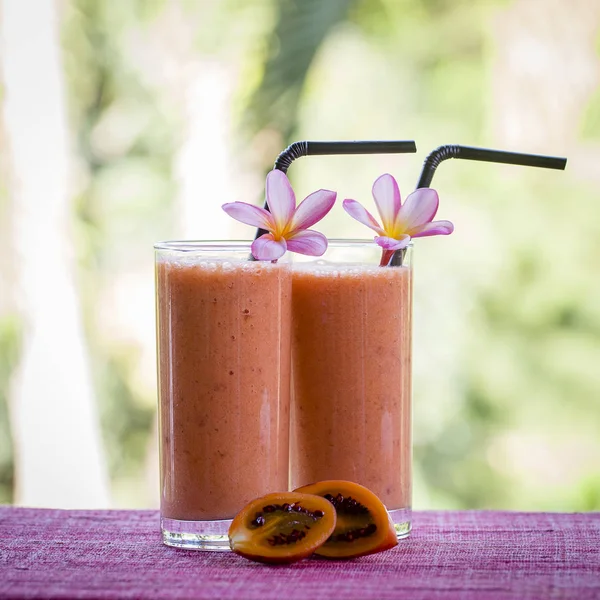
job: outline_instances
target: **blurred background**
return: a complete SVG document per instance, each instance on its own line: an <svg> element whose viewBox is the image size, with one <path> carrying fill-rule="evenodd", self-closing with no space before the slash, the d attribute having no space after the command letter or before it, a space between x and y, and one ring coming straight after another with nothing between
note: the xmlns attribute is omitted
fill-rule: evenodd
<svg viewBox="0 0 600 600"><path fill-rule="evenodd" d="M404 196L414 189L425 154L442 143L458 143L569 157L565 173L462 161L444 162L432 182L442 198L438 216L456 223L453 236L417 240L414 349L415 509L473 508L574 511L600 509L600 2L585 0L211 0L0 0L0 502L59 507L156 507L158 503L153 242L165 239L250 238L252 229L226 218L219 205L232 201L261 202L266 173L283 147L297 139L416 139L419 154L381 157L310 157L299 160L289 171L299 199L322 187L373 206L369 188L376 177L387 170L396 176ZM322 231L332 237L365 237L365 228L347 217L338 205L322 224Z"/></svg>

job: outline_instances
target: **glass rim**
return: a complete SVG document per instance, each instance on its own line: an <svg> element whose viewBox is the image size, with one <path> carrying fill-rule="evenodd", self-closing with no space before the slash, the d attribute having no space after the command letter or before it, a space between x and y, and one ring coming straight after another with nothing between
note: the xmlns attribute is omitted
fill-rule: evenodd
<svg viewBox="0 0 600 600"><path fill-rule="evenodd" d="M252 240L170 240L168 241L161 241L154 244L154 249L158 251L189 252L198 251L250 251ZM362 247L369 248L377 248L379 247L373 239L343 238L333 238L328 240L328 247L335 248L342 248L347 247L358 248ZM412 247L413 244L412 239L408 247Z"/></svg>

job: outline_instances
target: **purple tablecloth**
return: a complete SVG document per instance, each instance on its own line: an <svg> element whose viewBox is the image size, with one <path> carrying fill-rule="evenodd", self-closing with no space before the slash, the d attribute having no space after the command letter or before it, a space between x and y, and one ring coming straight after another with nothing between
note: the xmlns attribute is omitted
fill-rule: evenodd
<svg viewBox="0 0 600 600"><path fill-rule="evenodd" d="M568 514L489 512L415 512L413 535L391 551L346 562L310 559L282 568L251 563L231 553L207 553L167 548L160 541L158 514L152 511L65 511L0 507L0 598L225 598L293 600L297 598L338 600L347 599L432 598L493 599L600 598L600 513Z"/></svg>

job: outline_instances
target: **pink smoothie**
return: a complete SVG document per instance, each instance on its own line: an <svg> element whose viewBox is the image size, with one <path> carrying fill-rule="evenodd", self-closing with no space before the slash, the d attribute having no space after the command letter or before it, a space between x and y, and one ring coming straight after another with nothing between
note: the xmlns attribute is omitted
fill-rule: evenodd
<svg viewBox="0 0 600 600"><path fill-rule="evenodd" d="M295 487L326 479L344 479L357 482L369 488L380 497L389 510L411 507L411 356L412 272L409 267L376 267L343 265L325 266L295 266L293 274L292 311L293 396L292 406L291 484Z"/></svg>
<svg viewBox="0 0 600 600"><path fill-rule="evenodd" d="M290 317L291 275L288 266L259 262L236 262L165 259L157 263L157 300L159 365L161 468L161 513L163 517L184 520L206 520L231 518L249 501L259 496L288 488L289 453Z"/></svg>

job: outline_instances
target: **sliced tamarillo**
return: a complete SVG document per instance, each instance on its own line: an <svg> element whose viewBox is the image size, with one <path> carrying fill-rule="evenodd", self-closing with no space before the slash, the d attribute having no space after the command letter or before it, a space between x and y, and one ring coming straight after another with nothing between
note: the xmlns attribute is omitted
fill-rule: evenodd
<svg viewBox="0 0 600 600"><path fill-rule="evenodd" d="M297 488L295 492L320 496L329 501L336 511L337 519L335 530L325 543L315 551L317 555L330 558L352 558L380 552L396 546L398 542L394 527L385 507L379 498L367 488L352 482L340 480L328 480Z"/></svg>
<svg viewBox="0 0 600 600"><path fill-rule="evenodd" d="M245 558L259 562L278 564L292 563L313 554L333 533L336 523L336 510L328 500L318 496L292 492L270 494L254 500L244 507L233 520L229 530L229 541L231 549Z"/></svg>

